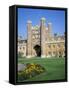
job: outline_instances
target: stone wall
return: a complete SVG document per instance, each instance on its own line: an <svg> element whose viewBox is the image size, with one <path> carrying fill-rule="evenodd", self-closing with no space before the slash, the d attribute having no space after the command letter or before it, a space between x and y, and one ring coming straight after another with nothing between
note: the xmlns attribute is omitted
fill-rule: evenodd
<svg viewBox="0 0 69 90"><path fill-rule="evenodd" d="M58 57L63 56L61 57L65 56L65 37L63 36L54 36L52 33L52 23L48 23L48 25L46 25L46 19L45 18L41 18L40 23L40 25L32 26L32 22L29 20L27 23L27 42L26 43L21 45L19 42L18 47L18 52L22 52L23 54L23 56L25 56L29 58L32 57L38 56L39 50L41 53L41 55L39 56L44 57ZM36 48L37 49L34 48L35 46ZM23 49L24 48L26 49Z"/></svg>

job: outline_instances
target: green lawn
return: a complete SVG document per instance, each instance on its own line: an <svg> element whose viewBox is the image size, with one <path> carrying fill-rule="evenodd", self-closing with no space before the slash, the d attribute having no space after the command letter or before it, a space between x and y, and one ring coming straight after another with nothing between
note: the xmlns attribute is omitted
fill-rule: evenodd
<svg viewBox="0 0 69 90"><path fill-rule="evenodd" d="M18 63L24 64L22 63L26 64L27 63L33 63L42 65L46 70L47 71L41 74L31 78L25 81L35 81L48 80L52 80L65 79L65 59L63 58L43 58L45 59L41 58L37 57L38 58L29 58L31 59L23 58L18 58Z"/></svg>

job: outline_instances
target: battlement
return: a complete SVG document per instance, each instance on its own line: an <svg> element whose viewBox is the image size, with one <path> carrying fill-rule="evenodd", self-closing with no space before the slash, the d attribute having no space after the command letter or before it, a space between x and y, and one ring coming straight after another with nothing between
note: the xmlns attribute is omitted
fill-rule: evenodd
<svg viewBox="0 0 69 90"><path fill-rule="evenodd" d="M46 20L43 16L40 20L40 25L36 25L34 26L32 25L32 21L28 20L27 23L27 40L22 40L22 38L18 38L18 51L24 54L22 55L24 56L31 57L36 56L47 57L56 56L56 52L58 57L60 56L64 56L65 55L64 51L65 53L65 46L64 48L65 42L65 36L64 35L62 36L55 34L57 35L53 35L52 32L53 31L52 28L52 23L51 22L47 23L46 24Z"/></svg>

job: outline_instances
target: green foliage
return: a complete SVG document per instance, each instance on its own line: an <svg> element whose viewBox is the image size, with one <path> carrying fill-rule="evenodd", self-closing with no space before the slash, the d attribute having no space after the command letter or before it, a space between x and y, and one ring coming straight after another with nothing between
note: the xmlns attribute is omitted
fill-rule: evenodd
<svg viewBox="0 0 69 90"><path fill-rule="evenodd" d="M28 63L27 62L26 67L24 70L18 72L18 80L21 81L28 79L37 75L39 75L39 74L44 72L45 70L45 68L38 64L30 63L32 64Z"/></svg>
<svg viewBox="0 0 69 90"><path fill-rule="evenodd" d="M58 58L54 57L50 58L44 58L36 57L34 58L20 58L18 59L18 63L23 64L33 63L38 64L45 68L45 71L42 73L32 77L28 79L24 80L24 82L27 81L37 81L50 80L54 80L65 79L65 58L60 57ZM21 81L23 82L23 80L18 80L18 82L22 82Z"/></svg>
<svg viewBox="0 0 69 90"><path fill-rule="evenodd" d="M20 51L18 54L19 59L20 58L22 58L22 53Z"/></svg>

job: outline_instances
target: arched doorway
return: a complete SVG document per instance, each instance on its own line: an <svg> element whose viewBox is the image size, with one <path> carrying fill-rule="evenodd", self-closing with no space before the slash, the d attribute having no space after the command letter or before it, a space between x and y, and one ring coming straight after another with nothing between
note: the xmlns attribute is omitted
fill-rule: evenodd
<svg viewBox="0 0 69 90"><path fill-rule="evenodd" d="M34 48L36 53L38 57L41 56L41 47L39 45L35 45Z"/></svg>

